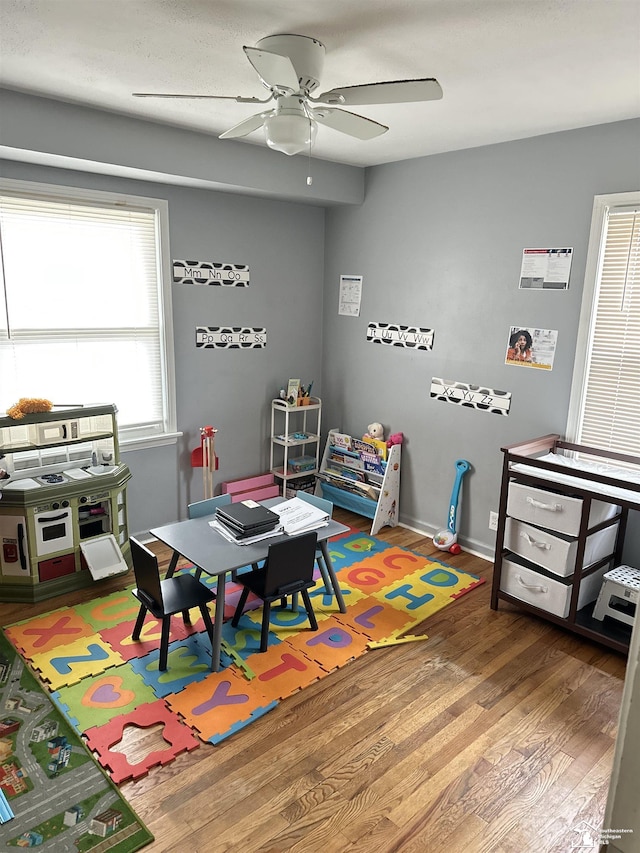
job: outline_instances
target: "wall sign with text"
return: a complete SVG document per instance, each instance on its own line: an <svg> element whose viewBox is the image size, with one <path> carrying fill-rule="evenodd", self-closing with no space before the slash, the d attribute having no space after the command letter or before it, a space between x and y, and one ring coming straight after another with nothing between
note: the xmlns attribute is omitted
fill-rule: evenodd
<svg viewBox="0 0 640 853"><path fill-rule="evenodd" d="M441 378L432 378L430 397L457 404L463 407L478 409L501 415L508 416L511 400L511 393L477 385L440 379Z"/></svg>
<svg viewBox="0 0 640 853"><path fill-rule="evenodd" d="M380 344L387 344L395 346L423 350L431 350L433 347L434 331L430 329L385 323L369 323L367 330L367 341Z"/></svg>
<svg viewBox="0 0 640 853"><path fill-rule="evenodd" d="M265 348L267 336L265 328L234 327L196 327L196 348L238 349Z"/></svg>
<svg viewBox="0 0 640 853"><path fill-rule="evenodd" d="M229 287L248 287L250 278L249 267L245 265L207 261L173 260L173 283L181 284L207 285Z"/></svg>

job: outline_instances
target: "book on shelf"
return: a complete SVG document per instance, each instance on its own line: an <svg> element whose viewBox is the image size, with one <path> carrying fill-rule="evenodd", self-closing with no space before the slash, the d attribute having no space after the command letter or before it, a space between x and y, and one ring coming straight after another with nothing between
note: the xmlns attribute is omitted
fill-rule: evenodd
<svg viewBox="0 0 640 853"><path fill-rule="evenodd" d="M346 479L353 480L359 482L367 482L367 476L364 471L357 470L345 465L341 465L332 461L327 462L326 471L329 473L334 473Z"/></svg>
<svg viewBox="0 0 640 853"><path fill-rule="evenodd" d="M284 532L289 535L295 535L329 525L330 514L316 506L298 497L293 497L273 507L273 511L278 515L284 528Z"/></svg>
<svg viewBox="0 0 640 853"><path fill-rule="evenodd" d="M350 479L344 477L327 470L316 475L319 479L337 488L377 501L379 497L380 487L371 484Z"/></svg>
<svg viewBox="0 0 640 853"><path fill-rule="evenodd" d="M337 447L348 450L352 450L352 439L350 435L337 432L331 432L331 442Z"/></svg>
<svg viewBox="0 0 640 853"><path fill-rule="evenodd" d="M301 382L300 383L300 379L289 379L288 384L286 396L286 401L289 406L297 406L297 400L299 395Z"/></svg>
<svg viewBox="0 0 640 853"><path fill-rule="evenodd" d="M373 448L373 452L377 453L380 458L386 461L387 457L387 447L386 442L378 439L368 438L362 440L369 445L371 453L371 448Z"/></svg>

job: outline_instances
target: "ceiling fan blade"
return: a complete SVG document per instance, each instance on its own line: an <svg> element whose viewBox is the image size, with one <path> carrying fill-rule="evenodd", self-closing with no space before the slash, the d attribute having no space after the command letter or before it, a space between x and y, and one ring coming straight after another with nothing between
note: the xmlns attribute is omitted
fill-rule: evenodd
<svg viewBox="0 0 640 853"><path fill-rule="evenodd" d="M297 73L289 57L258 48L244 46L243 50L263 83L268 88L274 88L295 92L299 91L299 82Z"/></svg>
<svg viewBox="0 0 640 853"><path fill-rule="evenodd" d="M211 99L230 100L241 103L266 103L273 98L263 100L253 97L231 96L223 96L199 94L185 94L163 93L142 93L134 92L131 96L141 98L158 98L181 99Z"/></svg>
<svg viewBox="0 0 640 853"><path fill-rule="evenodd" d="M319 95L315 100L332 105L369 105L403 103L426 101L440 99L443 95L442 89L436 78L426 78L397 81L390 81L332 89Z"/></svg>
<svg viewBox="0 0 640 853"><path fill-rule="evenodd" d="M256 114L238 123L228 130L221 134L218 138L223 139L236 138L245 136L258 129L262 126L266 117L272 112L267 110L267 112Z"/></svg>
<svg viewBox="0 0 640 853"><path fill-rule="evenodd" d="M386 126L367 118L345 110L329 108L314 108L313 117L318 123L362 140L372 139L386 132L390 128Z"/></svg>

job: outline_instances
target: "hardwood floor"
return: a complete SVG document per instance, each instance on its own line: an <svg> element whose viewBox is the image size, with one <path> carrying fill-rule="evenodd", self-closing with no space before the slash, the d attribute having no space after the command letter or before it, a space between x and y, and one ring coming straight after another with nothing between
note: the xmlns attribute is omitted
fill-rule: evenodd
<svg viewBox="0 0 640 853"><path fill-rule="evenodd" d="M157 838L145 851L187 851L191 853L286 853L393 853L567 853L581 840L574 828L583 820L596 829L602 827L626 662L624 657L503 604L496 613L489 608L491 564L464 553L454 558L437 551L430 540L402 528L383 528L379 537L486 577L487 583L435 615L412 633L427 632L430 640L374 650L289 699L262 718L216 747L205 744L121 790ZM90 596L91 590L35 605L0 604L2 625ZM130 728L119 748L138 756L155 747L161 738L158 727L151 731ZM369 520L336 509L335 518L368 532ZM170 554L158 543L151 546L166 563ZM113 589L124 586L114 578Z"/></svg>

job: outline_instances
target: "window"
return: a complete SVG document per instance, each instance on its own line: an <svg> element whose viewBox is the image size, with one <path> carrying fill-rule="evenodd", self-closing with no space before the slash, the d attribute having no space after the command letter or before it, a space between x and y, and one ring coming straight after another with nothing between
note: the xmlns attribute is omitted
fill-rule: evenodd
<svg viewBox="0 0 640 853"><path fill-rule="evenodd" d="M176 429L170 287L163 287L163 269L168 269L168 214L166 201L41 185L8 180L0 182L0 247L2 254L2 286L0 314L0 409L5 410L21 397L42 397L62 406L110 402L117 406L120 438L123 443L145 443L153 439L169 439Z"/></svg>
<svg viewBox="0 0 640 853"><path fill-rule="evenodd" d="M577 442L626 454L640 455L640 192L596 197L593 215L569 418L568 432Z"/></svg>

